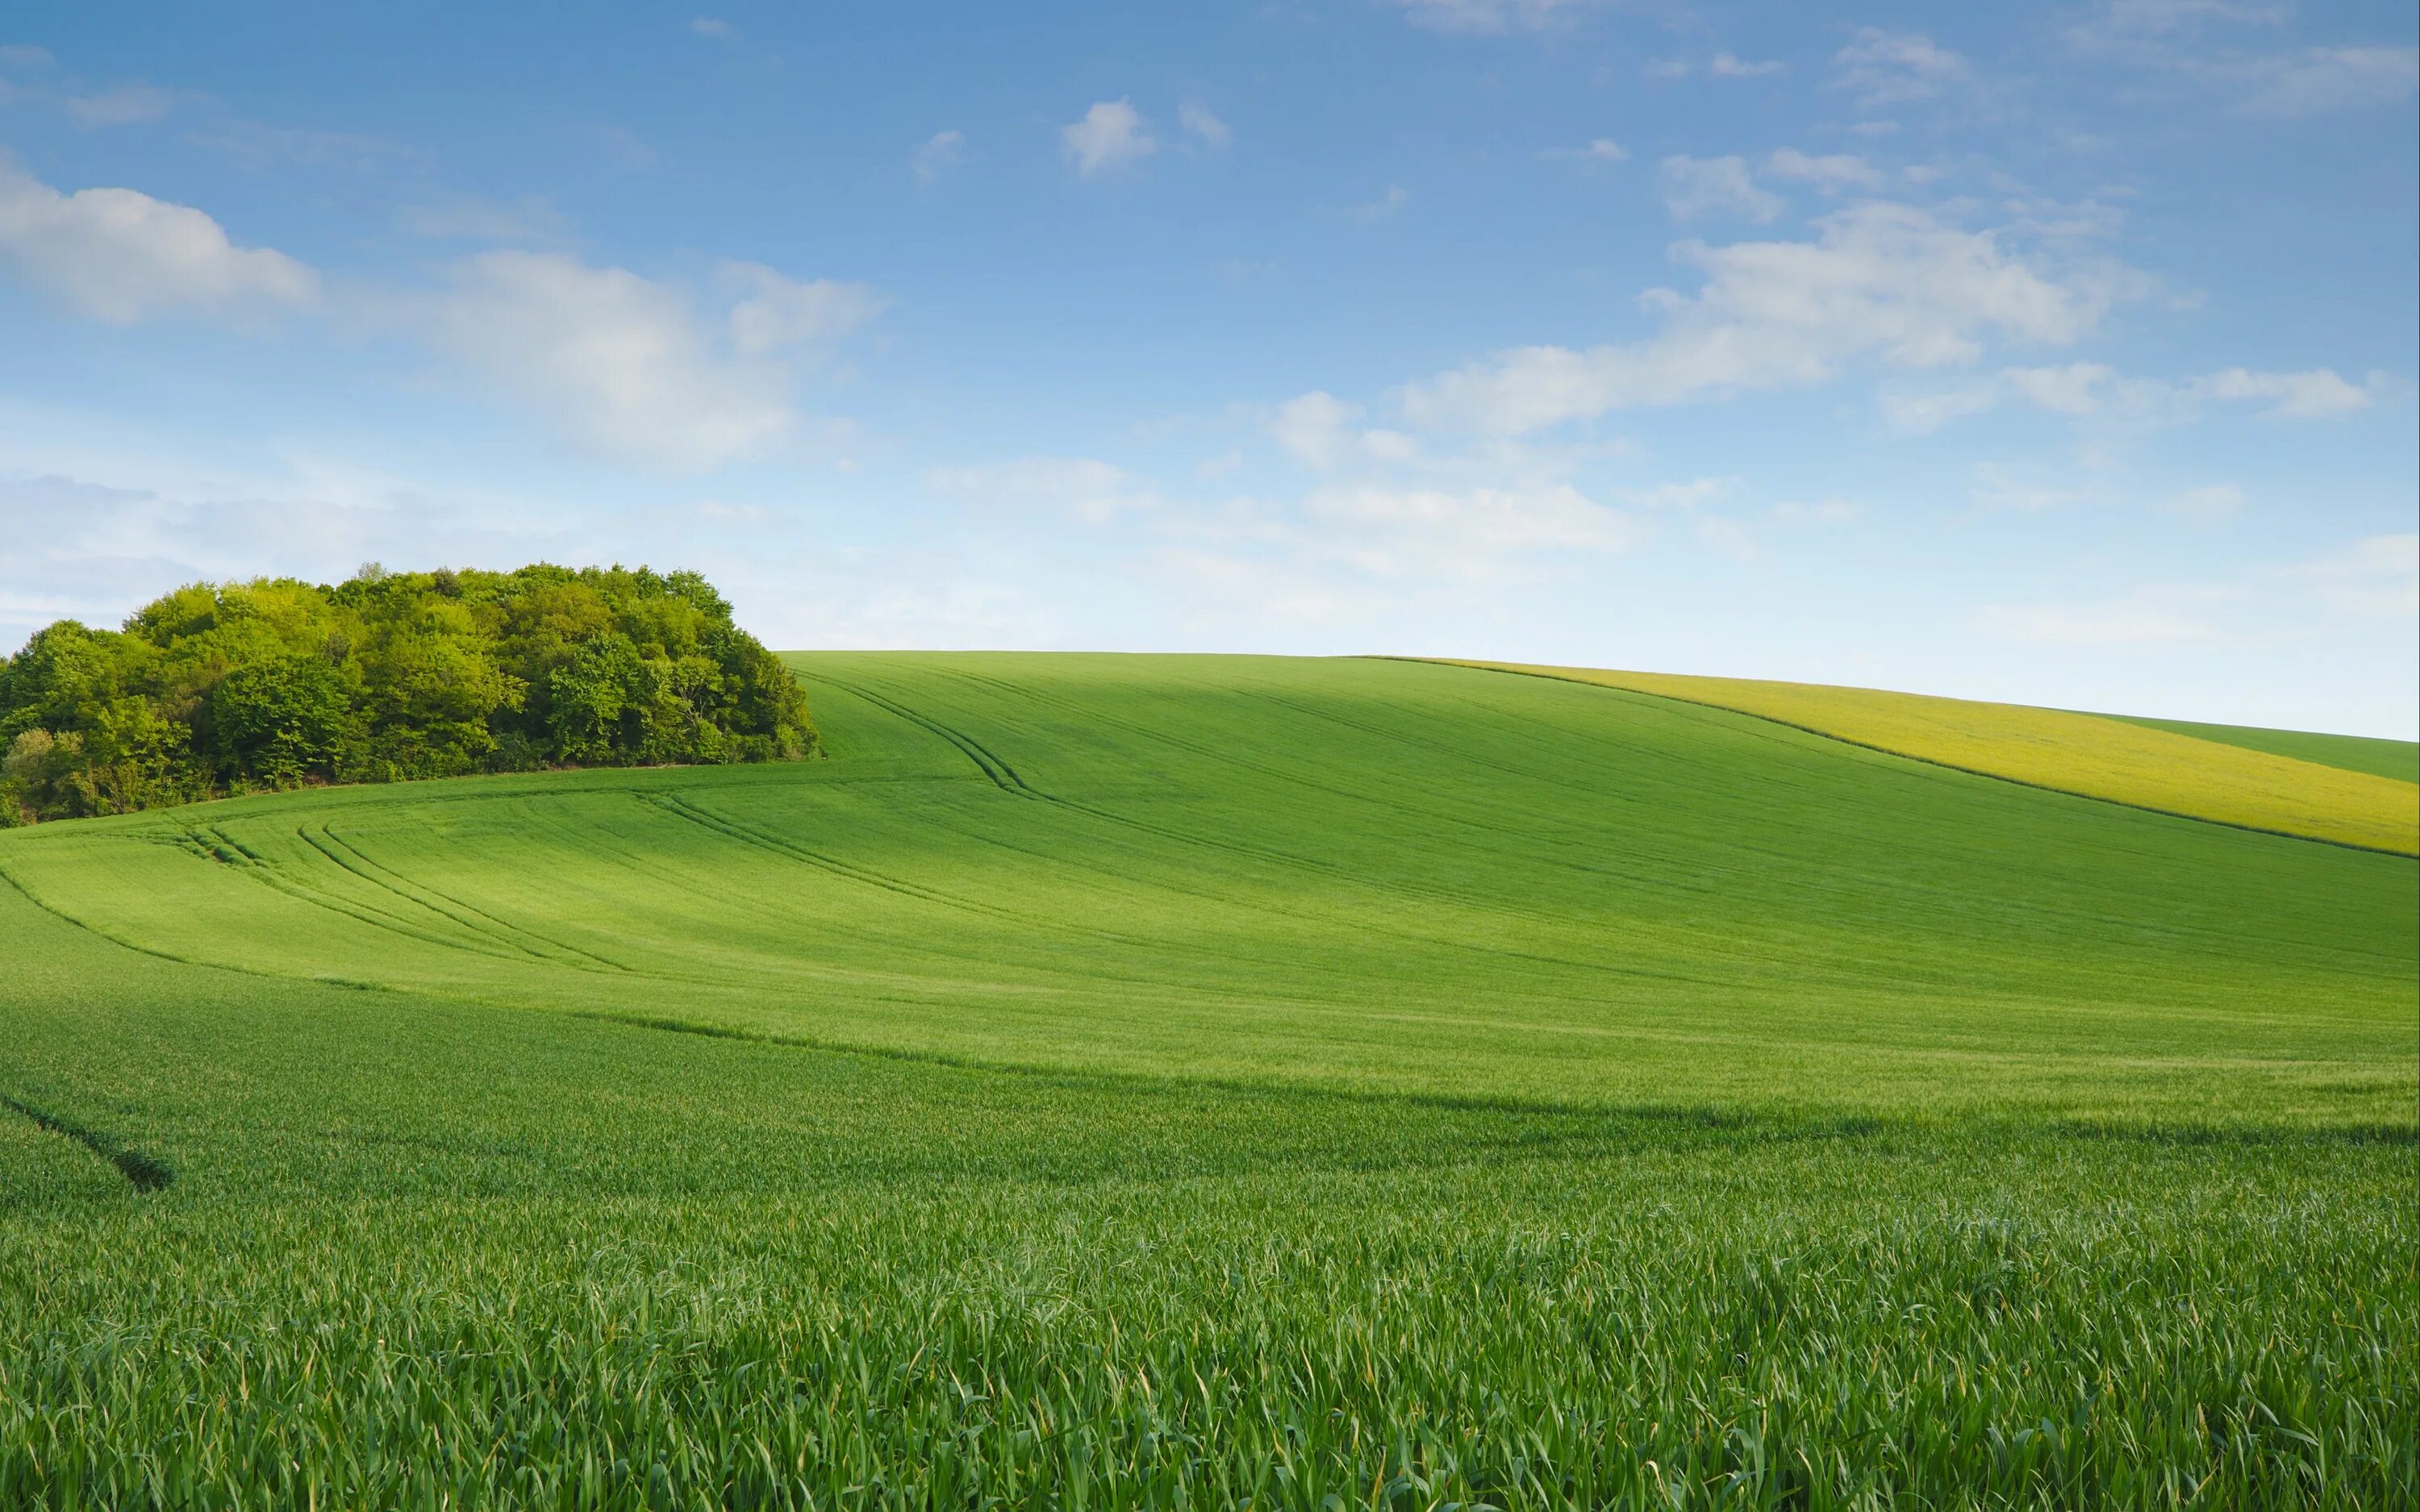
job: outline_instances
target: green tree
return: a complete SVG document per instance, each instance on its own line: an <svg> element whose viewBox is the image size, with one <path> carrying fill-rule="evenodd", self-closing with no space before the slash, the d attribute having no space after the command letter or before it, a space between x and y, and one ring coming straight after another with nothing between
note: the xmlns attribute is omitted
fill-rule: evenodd
<svg viewBox="0 0 2420 1512"><path fill-rule="evenodd" d="M101 813L309 780L385 780L554 765L788 760L814 754L816 741L801 691L780 660L733 623L729 603L696 573L536 564L509 573L460 570L396 574L372 564L334 588L286 579L184 586L142 608L116 632L57 621L0 665L0 821Z"/></svg>
<svg viewBox="0 0 2420 1512"><path fill-rule="evenodd" d="M228 776L280 787L291 786L309 779L333 777L351 722L346 688L335 669L325 657L286 656L236 667L219 681L211 695L210 724L215 752Z"/></svg>

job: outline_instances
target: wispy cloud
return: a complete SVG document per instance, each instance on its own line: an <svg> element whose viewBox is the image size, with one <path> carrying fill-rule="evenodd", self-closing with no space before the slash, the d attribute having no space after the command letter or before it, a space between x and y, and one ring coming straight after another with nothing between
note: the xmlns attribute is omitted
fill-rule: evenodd
<svg viewBox="0 0 2420 1512"><path fill-rule="evenodd" d="M922 183L933 183L964 161L966 139L961 131L952 129L938 131L918 147L911 159L911 168L915 177Z"/></svg>
<svg viewBox="0 0 2420 1512"><path fill-rule="evenodd" d="M528 194L507 202L465 195L425 204L407 206L396 212L396 225L410 235L429 239L483 241L506 244L560 242L570 239L570 222L546 198Z"/></svg>
<svg viewBox="0 0 2420 1512"><path fill-rule="evenodd" d="M1414 24L1439 31L1498 35L1517 31L1542 31L1568 23L1607 0L1390 0Z"/></svg>
<svg viewBox="0 0 2420 1512"><path fill-rule="evenodd" d="M925 486L933 491L993 509L1043 509L1094 524L1105 524L1120 517L1159 509L1163 501L1140 480L1115 465L1096 458L1034 456L996 463L927 469L923 476Z"/></svg>
<svg viewBox="0 0 2420 1512"><path fill-rule="evenodd" d="M2212 403L2257 405L2256 417L2265 421L2313 421L2335 419L2372 408L2388 381L2383 375L2371 375L2366 384L2355 384L2332 370L2266 371L2234 367L2177 380L2125 376L2105 363L2083 362L2057 365L2008 367L1995 374L1931 389L1885 388L1876 399L1885 423L1903 433L1925 434L2014 400L2066 418L2128 427L2180 425L2199 419Z"/></svg>
<svg viewBox="0 0 2420 1512"><path fill-rule="evenodd" d="M1676 222L1726 214L1763 224L1778 217L1785 207L1781 197L1755 184L1744 159L1736 155L1704 160L1682 155L1665 158L1659 165L1667 208Z"/></svg>
<svg viewBox="0 0 2420 1512"><path fill-rule="evenodd" d="M1973 71L1965 57L1920 34L1868 26L1855 29L1851 41L1836 53L1833 61L1833 83L1870 107L1934 100L1972 80Z"/></svg>
<svg viewBox="0 0 2420 1512"><path fill-rule="evenodd" d="M1215 152L1225 150L1232 143L1233 131L1228 123L1204 105L1189 102L1180 106L1179 118L1181 128L1206 151Z"/></svg>
<svg viewBox="0 0 2420 1512"><path fill-rule="evenodd" d="M1159 147L1140 116L1126 100L1094 102L1080 119L1060 128L1063 151L1081 176L1088 177L1145 158Z"/></svg>
<svg viewBox="0 0 2420 1512"><path fill-rule="evenodd" d="M1709 61L1706 71L1714 78L1743 79L1766 76L1781 71L1785 65L1777 60L1744 60L1728 52L1718 53Z"/></svg>
<svg viewBox="0 0 2420 1512"><path fill-rule="evenodd" d="M1348 208L1345 213L1353 219L1368 223L1388 219L1401 212L1410 201L1410 193L1402 185L1391 185L1376 198Z"/></svg>
<svg viewBox="0 0 2420 1512"><path fill-rule="evenodd" d="M2116 264L2041 262L2024 256L1992 233L1951 225L1918 207L1869 201L1823 218L1814 239L1675 245L1673 256L1705 275L1695 295L1650 289L1640 305L1662 319L1663 331L1644 341L1582 349L1528 347L1414 384L1404 396L1406 412L1421 425L1513 435L1635 406L1673 404L1754 390L1806 386L1830 379L1848 363L1865 358L1909 369L1973 363L1992 341L2062 347L2092 332L2112 303L2141 292L2140 276Z"/></svg>
<svg viewBox="0 0 2420 1512"><path fill-rule="evenodd" d="M151 123L166 116L184 98L176 92L140 83L121 85L94 94L69 98L61 103L70 119L81 128L88 130Z"/></svg>
<svg viewBox="0 0 2420 1512"><path fill-rule="evenodd" d="M1846 154L1810 155L1791 147L1776 149L1767 160L1767 171L1779 177L1807 183L1825 193L1833 193L1854 189L1878 192L1886 181L1882 172L1861 157Z"/></svg>

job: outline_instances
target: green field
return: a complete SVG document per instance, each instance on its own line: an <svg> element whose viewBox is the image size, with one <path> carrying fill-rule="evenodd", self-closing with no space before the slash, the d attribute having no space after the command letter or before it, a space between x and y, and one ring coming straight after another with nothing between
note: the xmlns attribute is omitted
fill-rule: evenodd
<svg viewBox="0 0 2420 1512"><path fill-rule="evenodd" d="M2132 723L2203 739L2408 782L2420 782L2420 746L2412 742L2363 736L2307 733L2117 715Z"/></svg>
<svg viewBox="0 0 2420 1512"><path fill-rule="evenodd" d="M1223 657L833 654L794 656L831 759L780 766L574 772L289 793L0 834L0 1505L2387 1505L2420 1493L2420 1219L2413 1214L2420 872L2409 858L2202 823L1946 769L1720 709L1616 689L1436 664Z"/></svg>
<svg viewBox="0 0 2420 1512"><path fill-rule="evenodd" d="M2420 784L2404 773L2420 771L2420 749L2408 743L2135 719L1868 688L1595 669L1478 662L1448 663L1606 687L1741 713L1857 746L1979 775L2186 818L2412 856L2420 856Z"/></svg>

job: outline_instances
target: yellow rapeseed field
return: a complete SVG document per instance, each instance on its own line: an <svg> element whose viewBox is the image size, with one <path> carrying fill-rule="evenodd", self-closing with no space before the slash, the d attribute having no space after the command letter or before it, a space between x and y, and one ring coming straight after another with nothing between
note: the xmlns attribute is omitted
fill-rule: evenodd
<svg viewBox="0 0 2420 1512"><path fill-rule="evenodd" d="M2410 856L2420 853L2420 786L2093 716L2041 708L1842 687L1494 662L1454 661L1454 665L1550 677L1665 697L1746 714L1871 748L2004 779L2195 819Z"/></svg>

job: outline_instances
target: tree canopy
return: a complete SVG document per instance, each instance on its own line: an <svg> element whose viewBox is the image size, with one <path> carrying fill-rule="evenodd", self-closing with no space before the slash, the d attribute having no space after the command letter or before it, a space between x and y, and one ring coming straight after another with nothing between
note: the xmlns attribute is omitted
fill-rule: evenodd
<svg viewBox="0 0 2420 1512"><path fill-rule="evenodd" d="M392 574L373 564L334 588L284 578L183 587L147 605L114 632L62 619L37 633L0 671L0 823L109 813L307 783L380 781L563 766L706 764L802 759L816 752L816 736L796 678L766 647L734 625L730 606L697 573L531 565L510 573L461 570Z"/></svg>

